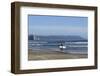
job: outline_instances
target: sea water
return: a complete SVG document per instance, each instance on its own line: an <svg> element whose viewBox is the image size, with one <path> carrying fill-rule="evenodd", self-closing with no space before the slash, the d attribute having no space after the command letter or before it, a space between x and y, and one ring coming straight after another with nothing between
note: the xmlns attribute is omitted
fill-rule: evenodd
<svg viewBox="0 0 100 76"><path fill-rule="evenodd" d="M66 53L69 52L69 53L73 53L86 54L88 53L88 42L86 41L74 41L76 42L70 41L71 42L65 41L63 44L63 46L66 46L66 48L62 50ZM28 43L28 48L31 48L33 51L35 49L37 51L36 49L39 49L39 51L44 51L47 50L45 51L56 50L57 52L57 48L59 52L60 48L59 47L61 43L55 42L43 41L39 41L29 40Z"/></svg>

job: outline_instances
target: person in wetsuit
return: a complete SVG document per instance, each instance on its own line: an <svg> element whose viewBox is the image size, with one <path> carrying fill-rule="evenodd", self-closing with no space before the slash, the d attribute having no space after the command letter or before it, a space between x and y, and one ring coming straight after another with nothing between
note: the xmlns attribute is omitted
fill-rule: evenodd
<svg viewBox="0 0 100 76"><path fill-rule="evenodd" d="M63 43L61 43L60 46L60 50L63 51Z"/></svg>

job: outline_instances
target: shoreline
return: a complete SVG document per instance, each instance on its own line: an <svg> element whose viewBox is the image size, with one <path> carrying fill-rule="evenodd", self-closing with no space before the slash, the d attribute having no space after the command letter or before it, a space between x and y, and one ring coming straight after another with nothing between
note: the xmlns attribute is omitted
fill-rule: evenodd
<svg viewBox="0 0 100 76"><path fill-rule="evenodd" d="M76 54L71 53L67 53L57 50L48 50L50 51L44 50L42 48L42 51L29 49L28 52L28 60L49 60L62 59L75 59L86 58L89 56L86 54L80 54L74 53Z"/></svg>

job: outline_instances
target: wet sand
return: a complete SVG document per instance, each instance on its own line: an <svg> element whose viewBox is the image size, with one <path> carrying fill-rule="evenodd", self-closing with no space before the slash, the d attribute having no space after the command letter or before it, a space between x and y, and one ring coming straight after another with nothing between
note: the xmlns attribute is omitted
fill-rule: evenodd
<svg viewBox="0 0 100 76"><path fill-rule="evenodd" d="M49 60L62 59L74 59L87 58L88 55L86 54L78 54L66 53L59 50L53 50L47 51L45 50L41 51L37 50L33 49L35 50L29 49L28 54L28 60Z"/></svg>

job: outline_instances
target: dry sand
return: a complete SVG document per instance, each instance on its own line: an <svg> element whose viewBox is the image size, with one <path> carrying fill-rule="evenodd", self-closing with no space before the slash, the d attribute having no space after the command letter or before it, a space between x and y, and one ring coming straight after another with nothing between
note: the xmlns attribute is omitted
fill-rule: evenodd
<svg viewBox="0 0 100 76"><path fill-rule="evenodd" d="M62 59L74 59L87 58L88 55L86 54L74 54L62 52L53 50L52 51L50 50L49 52L45 50L44 52L44 49L41 53L41 51L33 50L29 49L28 54L28 60L49 60Z"/></svg>

